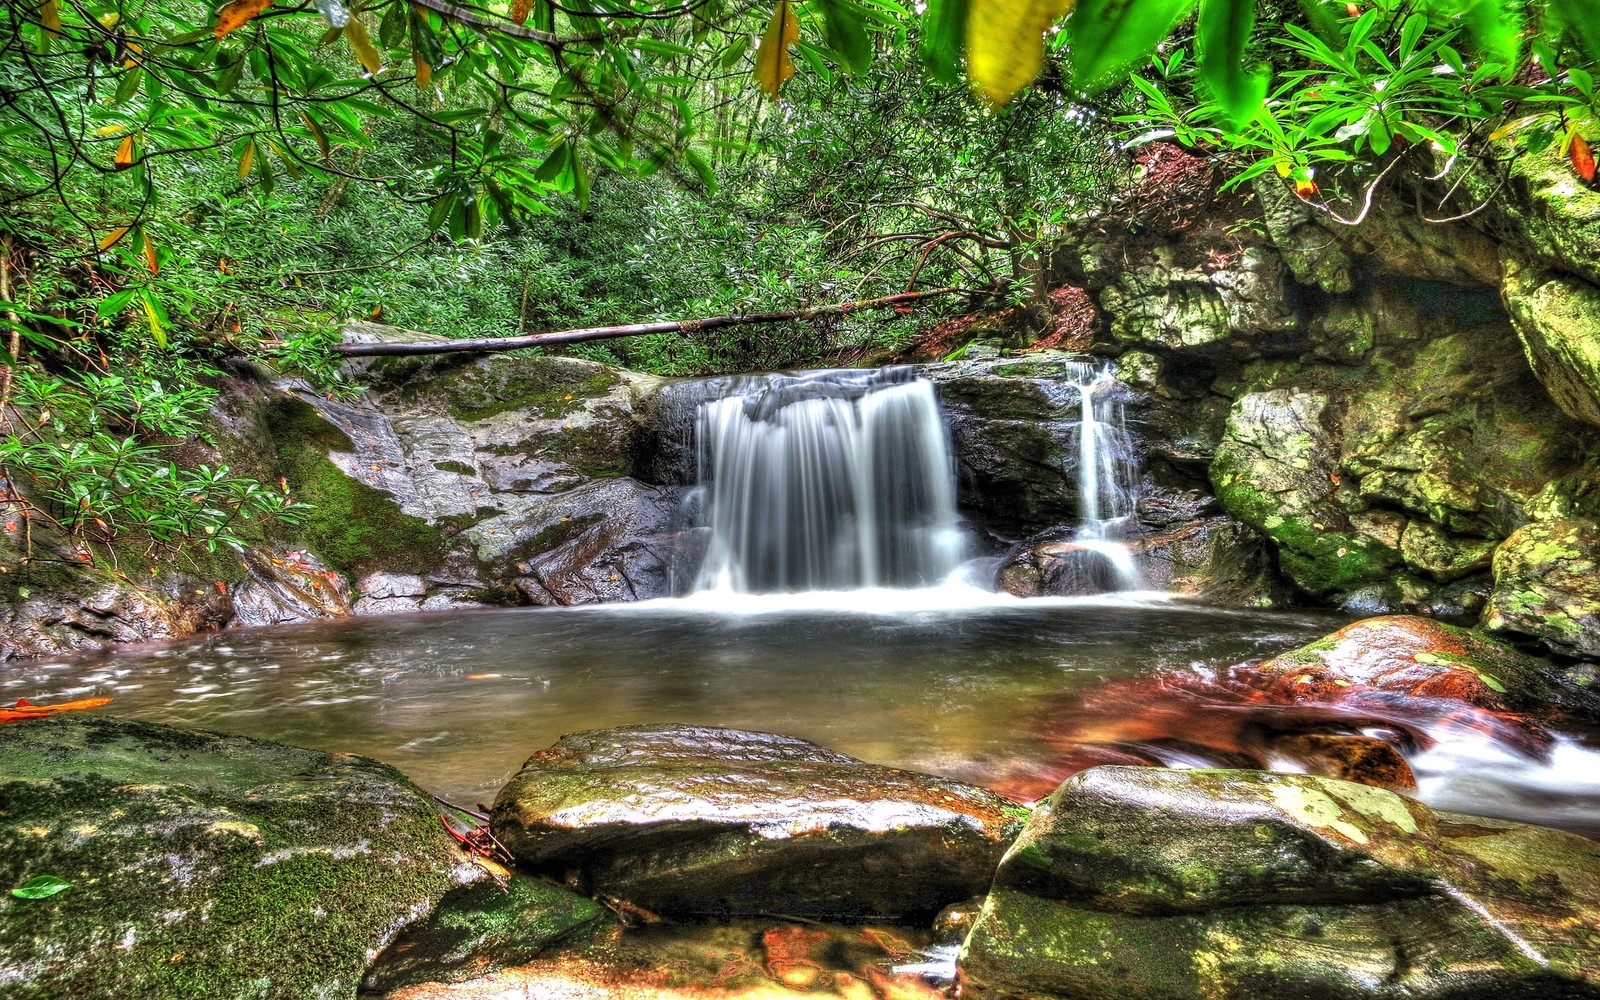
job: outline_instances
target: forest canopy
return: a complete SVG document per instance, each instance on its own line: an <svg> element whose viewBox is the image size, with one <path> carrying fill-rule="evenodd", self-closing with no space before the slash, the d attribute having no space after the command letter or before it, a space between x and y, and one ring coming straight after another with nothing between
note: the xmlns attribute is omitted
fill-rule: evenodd
<svg viewBox="0 0 1600 1000"><path fill-rule="evenodd" d="M207 404L218 363L242 353L350 392L328 350L347 318L377 318L454 337L496 337L574 326L777 310L953 285L1023 306L1043 293L1050 243L1118 197L1148 143L1175 144L1218 167L1229 188L1279 182L1334 222L1360 222L1383 186L1424 178L1446 192L1429 219L1461 218L1479 210L1454 181L1477 162L1556 149L1579 182L1593 183L1600 6L1593 0L936 0L912 6L892 0L524 0L481 4L431 0L235 0L222 4L120 0L23 0L0 7L0 344L6 356L0 399L8 473L47 485L63 527L109 540L132 525L160 540L226 537L237 517L295 516L271 490L216 470L181 470L156 438L180 436ZM905 340L909 323L851 318L573 348L595 359L677 375L846 361ZM12 424L52 417L23 435Z"/></svg>

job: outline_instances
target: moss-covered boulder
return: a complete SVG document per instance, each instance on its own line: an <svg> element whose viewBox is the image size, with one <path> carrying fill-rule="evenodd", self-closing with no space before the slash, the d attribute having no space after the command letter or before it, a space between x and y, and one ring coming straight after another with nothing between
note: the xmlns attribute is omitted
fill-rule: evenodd
<svg viewBox="0 0 1600 1000"><path fill-rule="evenodd" d="M1532 638L1561 653L1585 657L1600 656L1600 522L1589 518L1563 518L1529 524L1509 537L1494 553L1494 586L1483 619L1484 627L1494 632Z"/></svg>
<svg viewBox="0 0 1600 1000"><path fill-rule="evenodd" d="M525 960L557 937L595 922L594 904L550 886L517 890L521 910L509 915L476 904L501 894L486 870L470 862L445 830L432 801L392 768L369 759L104 717L74 716L0 726L0 886L10 889L43 875L65 880L71 887L45 899L0 896L0 994L18 1000L71 997L75 1000L244 1000L353 997L377 954L440 921L482 927L498 922L507 929L467 960L437 948L388 982L452 978L498 962Z"/></svg>
<svg viewBox="0 0 1600 1000"><path fill-rule="evenodd" d="M926 917L986 889L996 863L1020 825L1015 804L994 793L950 780L865 763L805 741L771 734L682 725L654 725L572 734L536 754L500 793L492 810L492 832L523 864L658 912L704 916L779 913L822 919Z"/></svg>
<svg viewBox="0 0 1600 1000"><path fill-rule="evenodd" d="M1600 998L1600 844L1568 833L1435 811L1387 790L1332 779L1261 772L1104 767L1089 770L1066 782L1038 808L1005 858L959 960L965 996L1086 1000L1341 1000L1345 998Z"/></svg>
<svg viewBox="0 0 1600 1000"><path fill-rule="evenodd" d="M1512 260L1507 265L1503 293L1508 312L1521 339L1529 363L1556 403L1571 417L1592 424L1600 424L1600 287L1580 279Z"/></svg>
<svg viewBox="0 0 1600 1000"><path fill-rule="evenodd" d="M1386 579L1399 561L1399 551L1375 530L1360 530L1352 513L1363 506L1343 488L1338 468L1337 417L1332 399L1325 393L1283 389L1242 395L1237 401L1210 471L1213 486L1224 509L1232 516L1265 533L1277 546L1282 570L1300 589L1324 597L1351 592L1369 583Z"/></svg>

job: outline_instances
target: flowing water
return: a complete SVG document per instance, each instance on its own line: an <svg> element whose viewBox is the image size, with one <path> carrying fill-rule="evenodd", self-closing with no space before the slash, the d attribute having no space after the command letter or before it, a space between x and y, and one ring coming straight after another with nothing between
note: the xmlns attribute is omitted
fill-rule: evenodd
<svg viewBox="0 0 1600 1000"><path fill-rule="evenodd" d="M964 551L954 499L954 465L932 385L903 370L811 373L718 381L726 393L693 405L699 481L685 499L685 598L576 609L527 609L370 618L231 632L93 657L0 666L0 699L58 700L110 695L115 714L369 755L394 764L425 787L464 805L488 800L528 755L568 732L641 723L682 722L766 730L802 737L870 761L949 775L1031 799L1095 760L1304 769L1318 762L1294 755L1301 735L1382 738L1396 727L1331 705L1245 712L1205 685L1221 668L1264 658L1321 637L1346 622L1329 614L1246 613L1187 607L1144 592L1125 541L1136 528L1137 448L1122 419L1119 386L1103 364L1068 363L1063 374L1082 396L1076 448L1080 517L1065 548L1083 590L1103 596L1022 600L957 583ZM1600 834L1600 749L1575 730L1520 744L1497 735L1498 719L1467 727L1433 704L1401 705L1405 750L1423 800L1457 810L1524 819Z"/></svg>
<svg viewBox="0 0 1600 1000"><path fill-rule="evenodd" d="M796 592L864 587L926 587L942 582L960 563L962 552L955 505L954 462L932 385L900 368L877 371L828 371L755 377L736 384L729 396L702 404L695 420L699 483L685 499L690 551L703 552L692 589L747 593Z"/></svg>
<svg viewBox="0 0 1600 1000"><path fill-rule="evenodd" d="M0 668L0 698L48 701L109 694L109 713L369 755L394 764L428 789L465 805L487 800L528 755L569 731L651 722L687 722L774 731L809 739L870 761L949 775L1014 792L1052 756L1061 737L1061 706L1121 680L1169 672L1189 674L1268 656L1320 637L1345 622L1331 615L1227 612L1117 597L1020 600L951 587L743 597L722 595L579 609L525 609L371 618L229 632L80 659L13 664ZM1528 819L1591 832L1600 831L1600 753L1577 737L1564 735L1544 761L1482 739L1447 733L1438 745L1413 757L1424 799L1459 810ZM1229 763L1225 757L1186 763Z"/></svg>

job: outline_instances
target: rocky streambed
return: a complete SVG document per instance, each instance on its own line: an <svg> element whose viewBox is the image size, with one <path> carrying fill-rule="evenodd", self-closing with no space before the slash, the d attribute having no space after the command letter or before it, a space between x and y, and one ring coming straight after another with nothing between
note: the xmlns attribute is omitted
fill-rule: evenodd
<svg viewBox="0 0 1600 1000"><path fill-rule="evenodd" d="M1063 742L1091 755L1055 759L1061 781L1034 803L945 778L871 764L793 737L678 723L574 733L533 754L480 818L439 803L392 768L366 758L83 713L0 726L0 882L19 887L46 876L67 886L39 898L0 897L0 994L10 997L157 998L717 996L941 997L1129 998L1600 997L1600 843L1568 832L1432 809L1408 795L1407 758L1439 729L1379 729L1402 700L1488 733L1518 733L1515 752L1540 755L1568 721L1596 717L1596 693L1545 663L1468 631L1402 616L1362 621L1313 644L1215 680L1220 689L1253 693L1254 723L1277 733L1276 769L1093 765L1093 754L1135 746L1128 732L1064 728Z"/></svg>

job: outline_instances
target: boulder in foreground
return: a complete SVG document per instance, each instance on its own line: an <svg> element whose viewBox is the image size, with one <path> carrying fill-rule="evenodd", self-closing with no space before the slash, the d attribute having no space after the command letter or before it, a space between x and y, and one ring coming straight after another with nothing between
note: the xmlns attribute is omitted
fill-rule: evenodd
<svg viewBox="0 0 1600 1000"><path fill-rule="evenodd" d="M246 1000L354 997L378 953L395 946L373 971L385 985L473 976L495 965L526 961L554 939L599 921L598 906L557 888L515 878L508 907L487 871L469 861L446 832L432 801L394 769L369 759L152 724L78 715L0 726L0 888L8 889L45 875L66 881L70 888L42 900L0 895L0 995L10 1000ZM471 956L449 946L477 942Z"/></svg>
<svg viewBox="0 0 1600 1000"><path fill-rule="evenodd" d="M946 779L872 765L802 740L771 734L684 725L648 725L574 734L535 754L499 795L493 810L493 833L524 864L657 912L701 916L771 913L836 920L931 916L946 905L986 891L1001 854L1021 825L1015 804L992 792Z"/></svg>
<svg viewBox="0 0 1600 1000"><path fill-rule="evenodd" d="M1245 771L1100 767L1069 780L1040 807L1008 854L960 957L964 996L1088 1000L1338 1000L1362 998L1544 1000L1600 997L1600 845L1579 836L1532 826L1438 812L1386 790L1327 778Z"/></svg>

